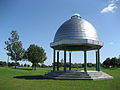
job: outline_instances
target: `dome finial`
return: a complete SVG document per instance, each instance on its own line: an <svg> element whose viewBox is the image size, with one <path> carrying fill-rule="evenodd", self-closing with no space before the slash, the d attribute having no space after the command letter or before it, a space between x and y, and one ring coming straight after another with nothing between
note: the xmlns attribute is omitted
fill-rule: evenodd
<svg viewBox="0 0 120 90"><path fill-rule="evenodd" d="M76 13L72 15L71 18L81 18L79 13Z"/></svg>
<svg viewBox="0 0 120 90"><path fill-rule="evenodd" d="M79 16L80 18L80 14L78 13L76 13L71 16Z"/></svg>

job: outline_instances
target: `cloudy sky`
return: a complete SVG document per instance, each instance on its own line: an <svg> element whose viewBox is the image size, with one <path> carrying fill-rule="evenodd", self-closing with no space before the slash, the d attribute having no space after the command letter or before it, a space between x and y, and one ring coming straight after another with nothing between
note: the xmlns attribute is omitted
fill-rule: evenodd
<svg viewBox="0 0 120 90"><path fill-rule="evenodd" d="M99 12L102 13L106 13L110 12L114 13L116 9L117 9L119 4L118 4L120 1L120 0L110 0L108 5Z"/></svg>
<svg viewBox="0 0 120 90"><path fill-rule="evenodd" d="M120 1L118 0L0 0L0 61L4 61L8 59L7 58L6 52L4 49L5 46L4 41L6 41L10 35L11 30L17 30L20 36L20 39L23 43L24 48L26 49L28 48L30 44L36 44L43 47L47 53L48 58L45 63L50 65L52 62L52 50L50 47L50 42L52 42L54 38L55 33L59 27L63 22L67 20L75 13L80 13L81 17L89 21L96 29L101 39L104 43L104 47L101 50L101 62L102 62L108 57L118 57L120 54L120 6ZM83 52L73 52L72 56L72 62L82 63L83 61ZM95 51L89 51L88 54L88 62L95 62ZM61 58L59 59L62 59L63 54L61 51Z"/></svg>

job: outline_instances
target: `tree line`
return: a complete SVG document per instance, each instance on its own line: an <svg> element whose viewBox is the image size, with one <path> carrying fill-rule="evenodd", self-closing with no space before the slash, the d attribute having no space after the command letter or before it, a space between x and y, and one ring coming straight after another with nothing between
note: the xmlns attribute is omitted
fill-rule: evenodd
<svg viewBox="0 0 120 90"><path fill-rule="evenodd" d="M18 61L17 63L13 62L7 62L9 63L2 61L0 61L0 67L8 66L9 67L14 67L16 65L18 67L32 67L28 64L20 64ZM84 64L78 63L71 63L71 67L74 68L83 68L84 66ZM52 67L52 65L47 65L43 64L41 65L37 64L36 67L46 68L47 67ZM87 63L87 67L95 67L95 64L91 63ZM64 63L60 62L59 63L59 67L64 67ZM69 63L67 61L66 66L69 67ZM56 67L57 66L57 62L55 62Z"/></svg>
<svg viewBox="0 0 120 90"><path fill-rule="evenodd" d="M103 63L103 67L108 68L120 67L120 58L112 57L114 58L107 58Z"/></svg>
<svg viewBox="0 0 120 90"><path fill-rule="evenodd" d="M32 69L35 70L36 70L36 67L38 63L39 63L43 64L46 59L47 59L45 50L41 47L37 45L33 44L30 45L27 49L27 50L24 49L21 41L19 41L19 36L17 32L18 31L13 30L13 32L12 30L10 34L12 35L7 39L9 40L5 41L6 48L5 46L5 48L7 52L7 54L10 58L11 60L15 61L15 68L16 68L18 61L25 60L27 60L32 63Z"/></svg>
<svg viewBox="0 0 120 90"><path fill-rule="evenodd" d="M9 63L2 61L0 61L0 67L8 66L9 67L14 67L15 65L19 67L30 67L30 65L28 64L20 64L18 61L17 63L13 62L7 62Z"/></svg>

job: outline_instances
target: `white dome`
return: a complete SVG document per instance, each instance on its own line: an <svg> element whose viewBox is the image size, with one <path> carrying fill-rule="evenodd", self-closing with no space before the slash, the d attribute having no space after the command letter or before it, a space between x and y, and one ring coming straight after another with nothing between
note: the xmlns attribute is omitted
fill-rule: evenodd
<svg viewBox="0 0 120 90"><path fill-rule="evenodd" d="M98 36L96 30L93 26L93 25L88 22L88 21L81 18L79 14L75 14L71 17L72 18L68 20L60 26L60 27L57 31L54 38L54 42L51 45L51 47L59 49L71 48L72 46L72 49L67 49L70 50L84 50L84 44L86 49L87 47L87 50L97 49L103 46L103 45ZM74 48L77 47L76 49Z"/></svg>
<svg viewBox="0 0 120 90"><path fill-rule="evenodd" d="M54 40L55 41L53 42L62 40L67 39L71 39L69 40L73 39L71 40L78 39L88 39L95 40L99 41L99 38L97 34L96 30L93 26L92 24L91 24L87 21L83 19L78 17L79 18L75 17L73 19L73 15L71 18L71 19L62 24L56 33Z"/></svg>

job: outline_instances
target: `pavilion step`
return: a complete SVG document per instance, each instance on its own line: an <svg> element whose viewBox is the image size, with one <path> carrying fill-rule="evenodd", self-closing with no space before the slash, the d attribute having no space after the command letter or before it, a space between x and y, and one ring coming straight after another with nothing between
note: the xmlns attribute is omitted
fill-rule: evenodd
<svg viewBox="0 0 120 90"><path fill-rule="evenodd" d="M92 80L91 77L56 77L50 76L46 76L46 77L55 79L62 80L81 80L88 79Z"/></svg>
<svg viewBox="0 0 120 90"><path fill-rule="evenodd" d="M44 76L57 79L79 79L92 78L85 72L50 72Z"/></svg>
<svg viewBox="0 0 120 90"><path fill-rule="evenodd" d="M94 80L90 78L68 78L64 77L66 78L57 77L53 79L62 80Z"/></svg>
<svg viewBox="0 0 120 90"><path fill-rule="evenodd" d="M99 80L104 79L112 79L113 77L103 72L92 71L91 73L91 71L87 72L77 71L66 71L68 72L60 71L51 71L53 72L49 72L48 74L43 75L44 77L53 79L62 80L97 80L101 79Z"/></svg>
<svg viewBox="0 0 120 90"><path fill-rule="evenodd" d="M79 77L83 77L87 76L86 77L90 75L81 75L73 74L75 75L71 74L73 75L69 74L70 75L63 74L59 75L55 74L48 74L46 75L53 76L57 76L66 77L70 77L74 76Z"/></svg>
<svg viewBox="0 0 120 90"><path fill-rule="evenodd" d="M67 76L75 76L73 75L80 76L90 76L87 74L61 74L51 73L46 75L57 76L64 76L62 75Z"/></svg>

